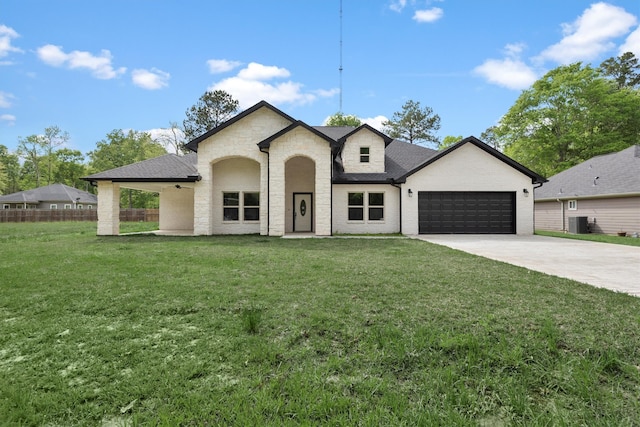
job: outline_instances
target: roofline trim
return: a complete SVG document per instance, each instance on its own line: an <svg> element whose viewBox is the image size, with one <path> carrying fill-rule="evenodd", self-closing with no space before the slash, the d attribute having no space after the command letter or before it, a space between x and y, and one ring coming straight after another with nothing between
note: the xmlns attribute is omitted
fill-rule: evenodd
<svg viewBox="0 0 640 427"><path fill-rule="evenodd" d="M564 201L569 200L575 200L598 199L623 198L640 197L640 192L632 192L628 193L616 193L597 195L583 195L563 196L553 197L535 198L534 194L534 202L541 202L556 201L560 200Z"/></svg>
<svg viewBox="0 0 640 427"><path fill-rule="evenodd" d="M267 138L257 144L261 148L269 148L271 143L275 140L298 127L302 127L328 142L332 148L336 146L337 142L333 139L316 129L300 120L295 120L292 124L283 129Z"/></svg>

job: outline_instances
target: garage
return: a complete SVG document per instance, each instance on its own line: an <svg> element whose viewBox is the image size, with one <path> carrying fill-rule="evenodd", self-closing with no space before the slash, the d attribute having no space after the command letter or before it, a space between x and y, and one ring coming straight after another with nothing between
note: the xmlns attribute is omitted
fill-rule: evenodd
<svg viewBox="0 0 640 427"><path fill-rule="evenodd" d="M516 234L515 192L459 192L427 191L418 193L419 234Z"/></svg>

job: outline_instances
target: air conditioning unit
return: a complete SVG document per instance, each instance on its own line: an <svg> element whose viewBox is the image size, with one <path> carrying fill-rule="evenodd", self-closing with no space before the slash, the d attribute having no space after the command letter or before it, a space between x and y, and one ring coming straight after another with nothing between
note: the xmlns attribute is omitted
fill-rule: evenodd
<svg viewBox="0 0 640 427"><path fill-rule="evenodd" d="M580 216L582 217L569 217L569 233L576 234L586 234L589 232L588 227L588 217Z"/></svg>

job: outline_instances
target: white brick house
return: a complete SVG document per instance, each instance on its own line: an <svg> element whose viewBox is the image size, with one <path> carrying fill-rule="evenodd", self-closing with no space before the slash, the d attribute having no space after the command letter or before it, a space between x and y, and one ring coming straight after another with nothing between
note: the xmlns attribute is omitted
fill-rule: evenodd
<svg viewBox="0 0 640 427"><path fill-rule="evenodd" d="M199 235L234 234L257 234L279 236L290 233L310 233L322 236L337 234L359 233L486 233L533 234L533 188L544 183L545 179L473 137L467 138L441 152L392 139L366 124L359 127L310 127L263 101L186 144L193 153L185 156L168 155L84 177L98 186L98 235L118 235L118 205L120 188L130 188L158 192L160 196L160 231Z"/></svg>

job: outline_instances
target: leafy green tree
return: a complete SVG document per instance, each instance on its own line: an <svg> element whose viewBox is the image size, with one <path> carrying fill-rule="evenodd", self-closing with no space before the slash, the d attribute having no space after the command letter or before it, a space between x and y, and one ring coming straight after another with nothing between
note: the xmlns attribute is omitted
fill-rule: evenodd
<svg viewBox="0 0 640 427"><path fill-rule="evenodd" d="M81 151L64 148L55 152L55 163L53 175L53 182L60 183L77 188L85 188L87 183L79 178L87 174L87 168L84 162L84 156Z"/></svg>
<svg viewBox="0 0 640 427"><path fill-rule="evenodd" d="M603 75L613 78L616 82L619 89L626 88L633 88L640 85L640 65L638 60L632 52L627 52L618 57L613 57L608 59L601 63L600 70Z"/></svg>
<svg viewBox="0 0 640 427"><path fill-rule="evenodd" d="M385 132L391 137L405 140L411 143L432 143L439 144L439 139L434 132L440 130L440 117L429 107L421 108L420 102L409 100L402 106L402 110L394 113L392 119L383 122Z"/></svg>
<svg viewBox="0 0 640 427"><path fill-rule="evenodd" d="M325 126L350 126L357 127L362 125L362 121L358 117L354 115L346 115L341 112L338 112L333 115L329 117L326 121Z"/></svg>
<svg viewBox="0 0 640 427"><path fill-rule="evenodd" d="M6 146L0 144L0 163L2 166L5 176L4 185L0 186L0 193L5 194L9 194L20 191L19 179L20 177L20 165L19 158L16 154L11 154Z"/></svg>
<svg viewBox="0 0 640 427"><path fill-rule="evenodd" d="M44 135L41 136L45 150L47 169L47 184L53 184L53 165L56 159L55 160L54 152L56 148L62 146L67 143L70 138L68 132L62 130L57 126L50 126L45 129Z"/></svg>
<svg viewBox="0 0 640 427"><path fill-rule="evenodd" d="M5 167L4 164L0 163L0 195L5 194L3 190L7 185L7 175L5 171Z"/></svg>
<svg viewBox="0 0 640 427"><path fill-rule="evenodd" d="M46 151L47 150L46 141L40 135L30 135L24 138L20 137L18 140L17 153L19 157L23 160L23 169L21 172L21 178L27 182L27 188L34 187L40 187L42 184L42 176Z"/></svg>
<svg viewBox="0 0 640 427"><path fill-rule="evenodd" d="M97 172L116 168L163 155L166 151L163 146L153 140L148 133L129 130L126 134L121 130L114 130L107 135L105 140L99 141L96 145L96 149L88 153L90 172ZM158 193L150 193L131 189L121 194L121 206L127 206L131 208L153 208L158 206Z"/></svg>
<svg viewBox="0 0 640 427"><path fill-rule="evenodd" d="M448 135L450 136L445 136L438 146L438 150L442 150L447 148L462 140L464 136L456 136Z"/></svg>
<svg viewBox="0 0 640 427"><path fill-rule="evenodd" d="M627 88L618 89L616 82L604 77L594 68L577 63L553 69L523 92L495 129L495 133L506 154L539 173L549 176L597 155L618 151L637 143L640 135L640 97L637 91Z"/></svg>
<svg viewBox="0 0 640 427"><path fill-rule="evenodd" d="M501 150L501 147L499 139L496 134L496 126L491 126L481 133L480 139L487 144L491 146L497 150Z"/></svg>
<svg viewBox="0 0 640 427"><path fill-rule="evenodd" d="M199 99L198 102L186 111L186 118L183 122L184 133L187 140L191 140L218 126L233 116L239 110L239 101L235 100L230 94L222 90L206 91Z"/></svg>

